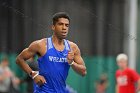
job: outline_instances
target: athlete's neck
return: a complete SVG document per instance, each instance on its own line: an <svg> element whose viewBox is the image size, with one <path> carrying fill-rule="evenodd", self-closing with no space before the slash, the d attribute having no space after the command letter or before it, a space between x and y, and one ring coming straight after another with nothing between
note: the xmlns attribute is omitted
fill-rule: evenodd
<svg viewBox="0 0 140 93"><path fill-rule="evenodd" d="M53 35L52 38L53 43L57 44L58 45L63 45L64 44L64 40L59 38L55 35Z"/></svg>

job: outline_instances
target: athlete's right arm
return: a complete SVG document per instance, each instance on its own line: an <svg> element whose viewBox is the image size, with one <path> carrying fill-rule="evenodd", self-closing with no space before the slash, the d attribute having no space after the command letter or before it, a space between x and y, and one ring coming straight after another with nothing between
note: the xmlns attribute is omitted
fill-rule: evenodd
<svg viewBox="0 0 140 93"><path fill-rule="evenodd" d="M31 43L29 47L25 49L18 55L16 59L16 63L28 74L29 74L33 71L32 70L26 62L26 60L27 60L32 57L39 52L40 47L37 41L36 41L32 43ZM36 83L40 85L46 82L43 76L38 75L35 79L34 77L35 84ZM32 78L34 76L33 74Z"/></svg>

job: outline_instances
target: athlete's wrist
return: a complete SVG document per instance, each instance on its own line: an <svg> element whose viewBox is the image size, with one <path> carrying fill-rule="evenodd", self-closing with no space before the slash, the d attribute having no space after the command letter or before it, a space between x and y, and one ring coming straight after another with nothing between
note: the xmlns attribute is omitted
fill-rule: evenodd
<svg viewBox="0 0 140 93"><path fill-rule="evenodd" d="M34 79L40 74L38 72L31 78Z"/></svg>
<svg viewBox="0 0 140 93"><path fill-rule="evenodd" d="M39 75L39 72L37 71L31 71L29 75L32 79L33 79Z"/></svg>
<svg viewBox="0 0 140 93"><path fill-rule="evenodd" d="M74 61L73 60L72 62L68 64L71 66L74 64Z"/></svg>

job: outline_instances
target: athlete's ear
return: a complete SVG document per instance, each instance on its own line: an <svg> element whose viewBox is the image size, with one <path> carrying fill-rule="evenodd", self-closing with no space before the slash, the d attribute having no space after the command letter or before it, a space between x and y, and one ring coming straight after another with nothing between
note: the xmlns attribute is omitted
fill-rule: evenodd
<svg viewBox="0 0 140 93"><path fill-rule="evenodd" d="M51 27L52 30L55 30L55 26L53 24Z"/></svg>

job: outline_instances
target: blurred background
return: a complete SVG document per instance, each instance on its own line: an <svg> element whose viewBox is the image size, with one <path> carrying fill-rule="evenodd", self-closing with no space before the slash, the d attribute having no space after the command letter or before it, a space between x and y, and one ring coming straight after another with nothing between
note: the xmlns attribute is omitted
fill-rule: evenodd
<svg viewBox="0 0 140 93"><path fill-rule="evenodd" d="M135 69L140 72L140 40L139 35L140 37L140 0L0 0L0 59L3 59L3 57L7 56L9 60L9 65L10 69L14 72L17 77L21 79L27 76L26 75L15 63L15 59L18 53L20 53L24 48L28 47L29 44L35 40L51 36L52 32L50 27L52 22L52 16L54 13L63 11L68 13L71 19L70 28L69 34L67 39L68 39L74 42L79 46L87 68L87 74L85 77L81 77L74 72L74 71L70 69L69 75L67 80L67 84L75 91L72 93L96 93L96 90L98 90L98 85L103 81L105 82L103 87L108 91L105 93L115 93L115 72L117 68L116 61L116 56L120 53L126 53L129 57L129 66ZM19 93L27 93L27 87L28 83L26 82L19 85Z"/></svg>

